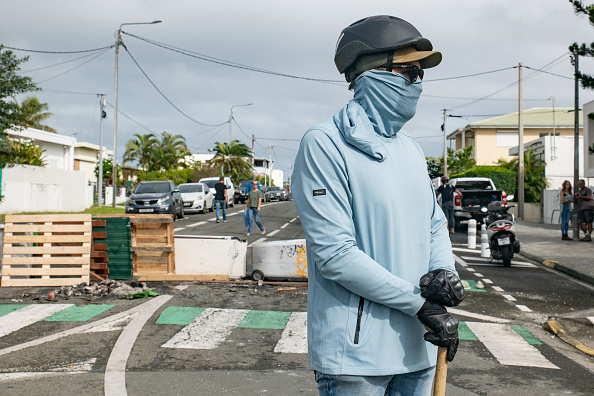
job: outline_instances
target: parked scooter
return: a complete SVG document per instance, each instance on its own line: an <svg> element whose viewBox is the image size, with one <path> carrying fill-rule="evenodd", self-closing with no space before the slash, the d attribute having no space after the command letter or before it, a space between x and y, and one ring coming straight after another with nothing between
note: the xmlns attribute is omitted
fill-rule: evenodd
<svg viewBox="0 0 594 396"><path fill-rule="evenodd" d="M494 201L489 204L485 211L489 214L483 220L486 226L488 238L492 259L502 260L504 267L510 267L512 258L514 257L514 253L519 253L520 249L520 243L517 237L515 227L514 215L507 212L512 206L503 205L501 201Z"/></svg>

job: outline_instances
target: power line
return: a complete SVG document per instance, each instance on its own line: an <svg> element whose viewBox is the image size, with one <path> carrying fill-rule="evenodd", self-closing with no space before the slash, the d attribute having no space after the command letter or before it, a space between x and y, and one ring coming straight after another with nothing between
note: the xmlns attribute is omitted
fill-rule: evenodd
<svg viewBox="0 0 594 396"><path fill-rule="evenodd" d="M92 54L87 54L80 57L57 63L42 67L34 69L23 71L21 72L25 74L33 72L46 69L75 61L81 59L94 55L94 53L90 53Z"/></svg>
<svg viewBox="0 0 594 396"><path fill-rule="evenodd" d="M535 69L527 66L523 66L527 69L528 69L540 72L551 75L571 80L574 80L574 77L569 77L553 73L540 69Z"/></svg>
<svg viewBox="0 0 594 396"><path fill-rule="evenodd" d="M165 95L156 85L150 78L132 55L126 46L122 42L122 45L135 64L150 83L165 100L175 109L181 114L190 120L200 125L205 126L218 126L227 124L229 121L223 123L217 124L207 124L196 120L189 116L180 109L168 99Z"/></svg>
<svg viewBox="0 0 594 396"><path fill-rule="evenodd" d="M103 50L107 50L115 47L115 44L113 44L109 46L92 49L85 50L71 51L54 51L38 50L34 50L18 48L13 47L3 46L1 47L8 49L35 53L58 54L72 54L79 53L94 52Z"/></svg>
<svg viewBox="0 0 594 396"><path fill-rule="evenodd" d="M41 81L37 82L37 84L41 84L61 76L81 67L107 52L109 50L108 49L98 54L92 58L83 63L72 68L66 71L54 76Z"/></svg>
<svg viewBox="0 0 594 396"><path fill-rule="evenodd" d="M63 90L47 89L44 88L43 91L46 92L50 92L67 94L82 95L99 95L96 93L87 93L83 92L67 91Z"/></svg>
<svg viewBox="0 0 594 396"><path fill-rule="evenodd" d="M494 73L502 71L509 70L515 68L515 66L513 67L509 67L495 70L477 73L466 75L451 77L449 77L434 79L423 80L423 83L428 82L434 82L438 81L451 80L465 78Z"/></svg>
<svg viewBox="0 0 594 396"><path fill-rule="evenodd" d="M148 128L144 126L130 117L122 111L119 109L118 108L118 113L122 115L137 125L151 133L156 135L156 133ZM115 109L115 108L111 103L107 102L107 104L111 107Z"/></svg>

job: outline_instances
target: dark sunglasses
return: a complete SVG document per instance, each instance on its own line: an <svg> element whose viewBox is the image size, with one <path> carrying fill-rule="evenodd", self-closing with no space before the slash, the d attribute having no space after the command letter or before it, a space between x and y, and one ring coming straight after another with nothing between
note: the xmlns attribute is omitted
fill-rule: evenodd
<svg viewBox="0 0 594 396"><path fill-rule="evenodd" d="M424 74L424 70L415 65L409 65L395 64L391 67L394 69L404 69L409 77L410 82L415 82L418 76L419 80L423 80Z"/></svg>

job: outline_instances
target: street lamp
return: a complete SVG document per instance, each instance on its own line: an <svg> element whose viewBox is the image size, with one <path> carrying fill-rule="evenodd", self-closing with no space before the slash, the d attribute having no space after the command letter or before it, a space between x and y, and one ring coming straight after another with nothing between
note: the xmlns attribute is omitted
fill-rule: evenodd
<svg viewBox="0 0 594 396"><path fill-rule="evenodd" d="M235 105L231 106L229 120L229 143L233 142L232 141L232 126L233 112L233 108L235 107L246 106L250 106L254 104L252 103L248 103L250 104Z"/></svg>
<svg viewBox="0 0 594 396"><path fill-rule="evenodd" d="M157 20L151 22L131 23L122 23L116 33L115 58L115 77L114 100L114 138L113 161L113 169L112 173L113 181L113 202L112 206L116 207L117 183L117 178L118 174L117 169L117 132L118 110L118 91L119 69L118 62L119 64L119 48L122 43L121 35L122 31L122 26L129 25L147 25L160 23L163 21Z"/></svg>

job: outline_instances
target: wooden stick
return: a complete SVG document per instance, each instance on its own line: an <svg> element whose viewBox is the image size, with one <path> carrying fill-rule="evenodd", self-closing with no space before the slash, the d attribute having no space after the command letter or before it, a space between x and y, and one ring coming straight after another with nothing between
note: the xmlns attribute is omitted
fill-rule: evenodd
<svg viewBox="0 0 594 396"><path fill-rule="evenodd" d="M439 347L438 351L435 376L434 381L433 396L445 396L447 376L447 359L446 361L448 347Z"/></svg>

